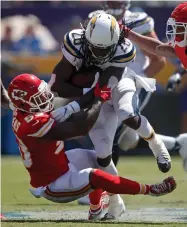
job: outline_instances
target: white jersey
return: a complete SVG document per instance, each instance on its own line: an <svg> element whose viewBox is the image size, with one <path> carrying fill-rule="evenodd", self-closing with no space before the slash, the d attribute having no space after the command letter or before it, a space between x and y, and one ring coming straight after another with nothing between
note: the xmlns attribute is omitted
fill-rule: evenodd
<svg viewBox="0 0 187 227"><path fill-rule="evenodd" d="M153 31L154 29L154 22L153 18L149 17L146 13L142 12L138 12L138 13L127 10L125 13L125 20L127 24L133 22L133 28L132 30L140 34L144 35L149 33ZM145 56L138 46L136 46L137 51L136 56L136 61L128 67L134 70L138 75L140 75L142 74L144 69L149 65L149 58Z"/></svg>
<svg viewBox="0 0 187 227"><path fill-rule="evenodd" d="M83 29L75 29L65 34L63 42L62 51L63 55L72 65L76 67L77 70L84 66L87 66L85 62L85 55L83 46L84 46L83 36L84 32ZM105 69L111 66L124 68L129 65L129 63L133 62L135 58L136 54L136 49L134 45L128 40L125 41L127 42L118 45L116 51L114 55L109 61L105 63L100 65L95 65L97 66L104 70Z"/></svg>
<svg viewBox="0 0 187 227"><path fill-rule="evenodd" d="M149 17L145 12L132 12L128 10L126 10L124 18L125 18L125 22L126 24L133 23L133 28L132 30L140 34L144 35L149 33L153 31L154 29L154 22L153 18ZM149 64L149 60L140 49L137 45L136 47L136 61L128 66L130 68L134 71L139 75L142 75L144 70ZM98 10L98 11L91 12L88 16L88 18L92 18L95 15L99 13L104 13L106 12L102 10Z"/></svg>

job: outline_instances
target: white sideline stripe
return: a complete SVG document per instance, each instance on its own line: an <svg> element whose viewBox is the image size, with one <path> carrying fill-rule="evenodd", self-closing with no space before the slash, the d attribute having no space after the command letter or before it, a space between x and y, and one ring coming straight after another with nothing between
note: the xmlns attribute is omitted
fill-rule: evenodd
<svg viewBox="0 0 187 227"><path fill-rule="evenodd" d="M42 137L43 136L49 131L52 126L54 122L54 119L50 118L48 122L37 132L33 134L28 134L28 136L37 137Z"/></svg>
<svg viewBox="0 0 187 227"><path fill-rule="evenodd" d="M186 215L187 211L187 209L185 208L165 208L161 207L163 208L148 208L134 209L126 210L124 214L117 222L123 223L125 222L142 223L187 223ZM4 212L3 214L7 219L7 221L16 221L23 220L27 222L34 220L39 221L37 222L44 221L55 221L60 220L63 224L63 220L68 221L74 220L75 221L79 222L83 220L87 221L87 211L73 210L65 210L61 211L27 211L29 212L22 211L18 211ZM115 223L115 221L111 222Z"/></svg>

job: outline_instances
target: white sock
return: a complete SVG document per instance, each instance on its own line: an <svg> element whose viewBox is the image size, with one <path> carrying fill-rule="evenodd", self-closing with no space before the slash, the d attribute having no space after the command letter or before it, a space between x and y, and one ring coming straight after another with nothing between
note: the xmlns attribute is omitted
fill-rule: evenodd
<svg viewBox="0 0 187 227"><path fill-rule="evenodd" d="M169 160L170 158L170 157L165 145L160 137L156 134L155 133L152 127L147 119L142 115L141 116L141 122L140 127L136 130L139 135L145 140L149 143L149 146L153 153L156 158L159 156L160 152L164 152L165 156L167 156ZM165 162L165 158L163 156L160 158L160 162Z"/></svg>
<svg viewBox="0 0 187 227"><path fill-rule="evenodd" d="M141 122L140 126L136 131L139 135L141 137L146 140L147 140L152 136L154 131L148 120L142 115L140 116L141 118Z"/></svg>
<svg viewBox="0 0 187 227"><path fill-rule="evenodd" d="M158 134L156 135L160 135L159 136L164 143L167 149L170 150L174 147L176 142L176 138L168 136Z"/></svg>

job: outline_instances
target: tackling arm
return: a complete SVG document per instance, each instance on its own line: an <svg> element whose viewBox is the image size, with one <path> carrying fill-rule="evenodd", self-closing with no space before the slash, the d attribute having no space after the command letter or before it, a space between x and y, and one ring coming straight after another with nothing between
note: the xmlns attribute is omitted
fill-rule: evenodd
<svg viewBox="0 0 187 227"><path fill-rule="evenodd" d="M95 123L98 117L100 110L102 102L101 103L100 99L96 99L94 103L90 109L86 111L82 111L78 113L73 114L71 118L67 121L61 122L62 123L58 123L53 127L51 128L49 132L42 137L43 139L60 140L64 140L71 139L71 138L85 135L88 133Z"/></svg>
<svg viewBox="0 0 187 227"><path fill-rule="evenodd" d="M151 54L148 52L144 50L141 50L144 52L145 56L147 56L149 58L150 62L148 66L144 69L144 72L147 77L153 77L165 66L166 62L164 57L158 56ZM156 33L153 31L145 35L147 37L151 37L157 40L158 40Z"/></svg>
<svg viewBox="0 0 187 227"><path fill-rule="evenodd" d="M167 44L165 44L160 41L156 39L151 37L147 37L139 34L131 30L128 34L128 38L135 43L142 49L143 49L151 54L160 56L169 57L176 57L176 56L175 52L173 48Z"/></svg>

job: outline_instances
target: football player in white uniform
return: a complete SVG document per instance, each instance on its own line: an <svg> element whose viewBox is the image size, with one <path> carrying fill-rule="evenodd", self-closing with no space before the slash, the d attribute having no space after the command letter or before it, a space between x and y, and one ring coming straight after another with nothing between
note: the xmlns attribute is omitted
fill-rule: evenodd
<svg viewBox="0 0 187 227"><path fill-rule="evenodd" d="M118 174L116 169L112 161L112 148L114 136L117 128L118 119L138 133L143 138L147 141L157 161L158 167L162 172L167 172L171 167L171 161L170 156L165 146L160 137L155 134L154 130L146 118L139 114L137 88L142 86L148 91L155 91L155 79L143 79L127 67L130 63L134 61L136 53L136 48L129 40L125 39L115 18L108 14L98 14L91 19L85 29L83 28L70 31L65 35L62 49L63 59L58 63L53 72L50 83L52 91L56 92L60 96L65 98L70 97L77 97L83 95L87 89L78 87L72 84L72 78L78 73L81 68L96 66L100 68L100 78L103 79L104 85L107 79L108 85L112 90L112 97L111 101L104 104L99 115L99 118L89 134L92 141L95 147L97 157L97 161L101 169L114 175ZM110 202L107 218L118 218L124 211L125 207L123 201L119 195L110 195ZM91 81L94 83L89 87L94 86L95 81ZM102 81L100 80L100 86L102 86Z"/></svg>
<svg viewBox="0 0 187 227"><path fill-rule="evenodd" d="M103 13L108 13L112 15L117 19L120 24L124 23L130 26L132 31L133 31L144 36L150 37L158 40L157 36L154 30L154 19L149 16L144 12L131 12L129 9L131 0L125 0L121 1L102 1L103 10L98 10L90 13L88 16L89 19L98 14ZM162 69L165 64L164 58L155 55L150 52L146 51L146 48L141 48L136 44L136 61L128 66L139 75L145 77L153 77ZM115 136L115 142L113 148L113 160L116 165L119 158L119 150L127 151L133 149L137 147L147 147L147 143L143 142L145 141L139 137L138 133L132 129L123 124L121 124L118 128L117 132ZM159 135L169 151L176 151L182 149L183 149L184 141L183 143L184 138L183 134L176 138L174 137ZM140 88L142 89L138 89L139 99L139 103L140 111L142 111L147 104L150 98L152 92L146 92L144 88Z"/></svg>

